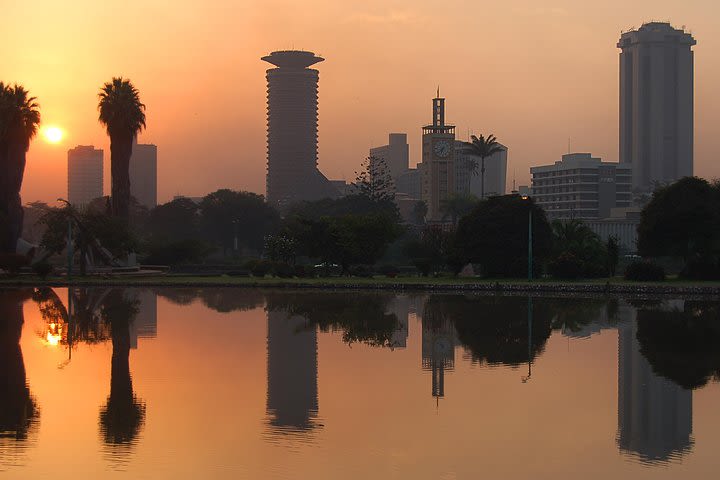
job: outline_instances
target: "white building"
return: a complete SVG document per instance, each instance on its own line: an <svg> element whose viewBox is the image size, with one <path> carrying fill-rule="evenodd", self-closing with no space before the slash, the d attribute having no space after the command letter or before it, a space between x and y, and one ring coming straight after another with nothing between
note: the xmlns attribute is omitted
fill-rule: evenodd
<svg viewBox="0 0 720 480"><path fill-rule="evenodd" d="M622 51L620 55L620 162L633 166L633 189L650 190L656 182L667 183L693 174L694 112L694 54L691 49L696 43L692 35L682 30L673 28L669 23L652 22L644 24L641 28L624 33L617 45Z"/></svg>
<svg viewBox="0 0 720 480"><path fill-rule="evenodd" d="M67 198L70 203L75 206L83 206L95 199L103 196L103 151L92 146L78 146L68 151L68 175L67 179L68 191Z"/></svg>
<svg viewBox="0 0 720 480"><path fill-rule="evenodd" d="M636 252L638 236L637 229L640 223L640 208L612 208L609 217L600 219L590 219L584 220L584 223L606 243L610 236L616 237L621 248L627 252Z"/></svg>
<svg viewBox="0 0 720 480"><path fill-rule="evenodd" d="M456 180L456 189L458 194L472 194L482 199L482 191L481 158L469 152L471 144L467 142L456 140L455 144L456 158L455 162ZM485 159L484 191L485 197L502 195L506 193L507 158L508 150L504 145L499 145L503 150ZM473 174L471 166L474 162L477 166L477 170Z"/></svg>
<svg viewBox="0 0 720 480"><path fill-rule="evenodd" d="M150 209L154 208L157 204L157 146L149 144L134 144L129 166L131 195L142 205Z"/></svg>
<svg viewBox="0 0 720 480"><path fill-rule="evenodd" d="M532 196L536 203L544 209L549 219L595 219L609 217L612 208L626 208L631 206L632 198L632 168L628 164L604 162L588 153L575 153L562 156L562 160L550 165L531 167L532 183Z"/></svg>

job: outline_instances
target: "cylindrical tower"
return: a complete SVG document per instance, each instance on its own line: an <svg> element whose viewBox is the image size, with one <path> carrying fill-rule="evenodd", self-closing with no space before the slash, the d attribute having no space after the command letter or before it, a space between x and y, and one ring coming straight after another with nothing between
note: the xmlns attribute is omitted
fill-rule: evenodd
<svg viewBox="0 0 720 480"><path fill-rule="evenodd" d="M318 199L317 185L318 181L317 158L318 110L318 87L319 71L307 68L324 60L311 52L299 51L277 51L261 59L278 67L267 70L267 180L266 187L267 201L274 206L282 208L296 201Z"/></svg>

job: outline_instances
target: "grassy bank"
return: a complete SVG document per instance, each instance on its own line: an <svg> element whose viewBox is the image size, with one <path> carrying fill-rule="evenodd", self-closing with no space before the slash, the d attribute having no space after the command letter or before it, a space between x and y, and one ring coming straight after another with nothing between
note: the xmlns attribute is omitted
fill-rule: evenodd
<svg viewBox="0 0 720 480"><path fill-rule="evenodd" d="M76 277L69 280L61 277L44 279L33 276L23 276L11 278L0 278L0 286L101 286L204 287L283 288L425 290L450 291L500 291L618 293L652 293L720 295L720 282L692 282L674 279L663 282L630 282L619 278L576 281L559 281L551 279L541 279L530 282L518 279L488 279L443 277L435 278L413 277L400 277L396 278L380 277L364 278L350 277L310 278L292 278L286 279L271 277L260 278L248 277L213 276L176 276L170 275L148 276L130 276L118 275L101 277Z"/></svg>

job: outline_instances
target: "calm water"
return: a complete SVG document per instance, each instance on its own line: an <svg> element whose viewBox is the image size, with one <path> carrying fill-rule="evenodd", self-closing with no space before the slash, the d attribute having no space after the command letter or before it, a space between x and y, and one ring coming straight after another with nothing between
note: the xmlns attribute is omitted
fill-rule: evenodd
<svg viewBox="0 0 720 480"><path fill-rule="evenodd" d="M403 295L372 293L332 293L215 289L92 289L0 290L0 478L142 478L475 479L572 479L715 478L720 444L720 303L714 301L551 298L468 295Z"/></svg>

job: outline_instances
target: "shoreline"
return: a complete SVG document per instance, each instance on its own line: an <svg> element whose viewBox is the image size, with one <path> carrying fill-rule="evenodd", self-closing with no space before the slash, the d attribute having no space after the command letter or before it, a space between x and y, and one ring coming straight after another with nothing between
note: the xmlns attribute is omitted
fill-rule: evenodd
<svg viewBox="0 0 720 480"><path fill-rule="evenodd" d="M526 293L558 293L603 294L720 296L720 282L686 282L674 281L652 283L628 282L623 280L563 282L544 280L533 282L514 280L451 279L447 278L431 279L414 277L408 278L353 278L287 279L271 278L179 276L127 277L118 276L107 278L89 277L67 280L60 278L42 280L36 277L0 279L0 288L31 287L43 286L48 287L148 287L209 288L213 287L236 288L331 290L378 290L401 291Z"/></svg>

